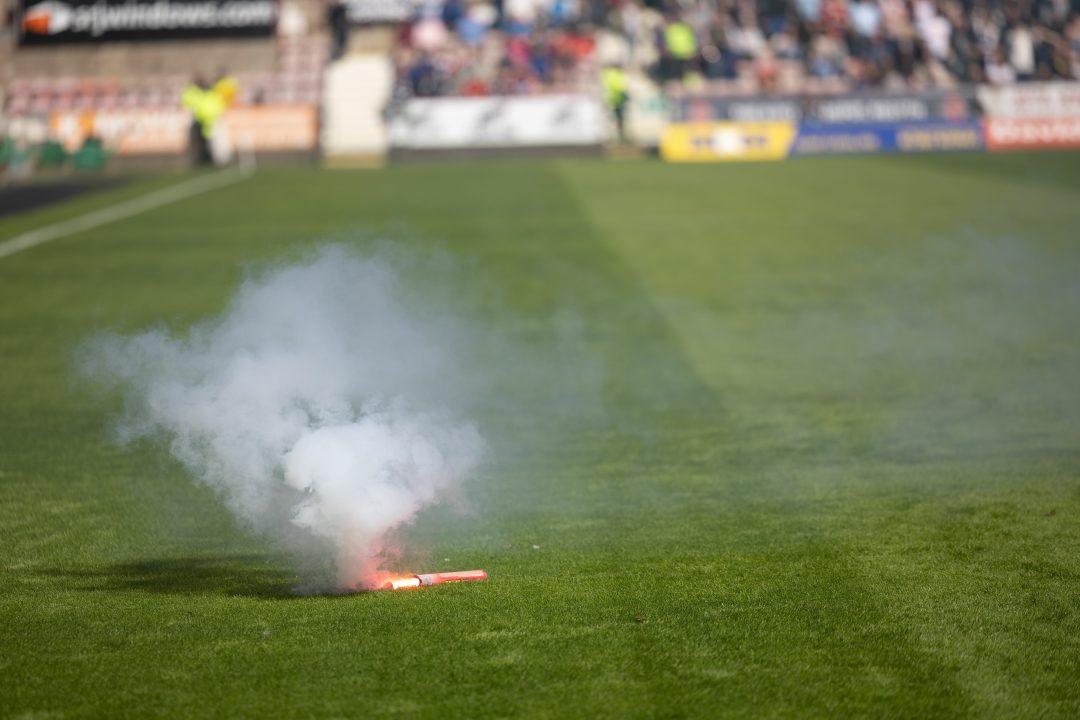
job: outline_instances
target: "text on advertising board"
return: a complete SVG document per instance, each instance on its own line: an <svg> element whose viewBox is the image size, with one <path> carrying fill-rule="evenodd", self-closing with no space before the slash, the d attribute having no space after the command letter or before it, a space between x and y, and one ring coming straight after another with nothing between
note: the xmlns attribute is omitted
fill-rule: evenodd
<svg viewBox="0 0 1080 720"><path fill-rule="evenodd" d="M786 122L743 123L737 122L701 122L697 123L673 123L666 128L661 138L660 151L665 160L673 162L760 161L782 159L786 157L796 133L796 125Z"/></svg>
<svg viewBox="0 0 1080 720"><path fill-rule="evenodd" d="M23 0L21 7L21 44L42 44L112 40L148 40L193 37L263 35L272 33L276 20L276 3L272 0Z"/></svg>
<svg viewBox="0 0 1080 720"><path fill-rule="evenodd" d="M96 111L68 111L54 113L49 120L52 134L70 151L78 149L89 135L98 136L110 150L120 156L161 155L179 154L186 150L191 119L186 111L179 109L119 109ZM235 106L226 113L220 129L237 146L259 152L310 151L315 149L318 138L317 107L306 104Z"/></svg>
<svg viewBox="0 0 1080 720"><path fill-rule="evenodd" d="M953 122L941 122L929 121L905 123L870 123L828 124L806 123L801 125L791 151L791 155L819 155L928 152L980 150L983 146L982 129L977 121Z"/></svg>

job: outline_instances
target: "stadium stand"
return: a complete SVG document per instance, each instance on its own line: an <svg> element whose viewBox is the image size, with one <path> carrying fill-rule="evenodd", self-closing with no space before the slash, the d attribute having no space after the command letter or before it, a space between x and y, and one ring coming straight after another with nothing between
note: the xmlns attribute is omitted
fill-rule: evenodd
<svg viewBox="0 0 1080 720"><path fill-rule="evenodd" d="M321 94L322 77L328 54L328 40L317 32L311 32L306 16L290 25L282 24L276 37L269 39L206 39L149 43L125 42L78 44L62 47L23 47L16 52L7 44L4 82L8 115L42 114L71 110L110 110L120 108L157 108L178 107L182 90L195 75L213 76L227 71L239 80L239 104L286 103L319 103ZM299 9L306 5L294 3Z"/></svg>
<svg viewBox="0 0 1080 720"><path fill-rule="evenodd" d="M416 96L540 93L585 84L602 64L620 64L643 74L673 91L831 93L868 89L903 90L952 87L964 83L1000 83L1077 78L1080 74L1080 4L1070 0L1037 0L1030 2L991 0L691 0L676 2L621 0L509 0L501 5L448 0L422 6L414 20L402 28L395 54L398 94Z"/></svg>
<svg viewBox="0 0 1080 720"><path fill-rule="evenodd" d="M16 0L0 0L5 22L0 41L0 138L4 143L0 165L0 181L52 168L97 169L112 161L148 167L186 162L190 117L180 98L195 80L203 82L227 75L235 80L228 123L216 162L226 162L240 153L312 158L318 150L318 117L331 42L324 29L324 5L320 2L286 0L278 4L276 23L264 34L253 37L214 37L35 44L18 44Z"/></svg>
<svg viewBox="0 0 1080 720"><path fill-rule="evenodd" d="M279 38L276 43L199 41L181 42L168 49L109 46L22 51L17 54L15 76L8 84L9 110L12 114L49 112L63 110L177 106L183 88L194 74L212 75L222 71L232 72L238 77L240 88L239 102L246 104L269 102L318 102L327 48L327 42L317 37ZM187 72L177 73L174 68L187 68Z"/></svg>

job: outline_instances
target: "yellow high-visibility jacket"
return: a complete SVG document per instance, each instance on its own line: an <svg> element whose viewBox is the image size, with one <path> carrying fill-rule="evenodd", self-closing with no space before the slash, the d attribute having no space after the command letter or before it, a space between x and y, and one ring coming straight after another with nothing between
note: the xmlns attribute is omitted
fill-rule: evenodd
<svg viewBox="0 0 1080 720"><path fill-rule="evenodd" d="M226 98L227 93L219 89L228 78L209 89L205 89L193 84L187 87L184 91L181 98L183 106L190 112L199 124L204 137L209 138L213 136L218 122L230 103ZM235 97L235 80L231 88L231 94Z"/></svg>

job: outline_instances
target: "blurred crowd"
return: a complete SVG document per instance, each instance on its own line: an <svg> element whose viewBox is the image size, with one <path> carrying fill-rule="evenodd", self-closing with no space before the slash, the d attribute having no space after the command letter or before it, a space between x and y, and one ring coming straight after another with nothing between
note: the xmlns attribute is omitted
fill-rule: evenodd
<svg viewBox="0 0 1080 720"><path fill-rule="evenodd" d="M579 87L604 66L639 71L668 86L736 85L745 90L788 92L874 88L895 89L947 87L962 83L1003 83L1080 77L1080 0L500 0L438 0L421 5L413 22L402 25L396 51L399 95L425 96L534 93Z"/></svg>
<svg viewBox="0 0 1080 720"><path fill-rule="evenodd" d="M587 83L593 69L596 40L595 24L585 21L580 0L508 0L498 3L446 0L422 5L413 22L401 24L395 54L399 94L413 96L461 95L465 96L534 94L546 91L576 89Z"/></svg>
<svg viewBox="0 0 1080 720"><path fill-rule="evenodd" d="M868 87L905 88L946 87L961 83L1004 83L1037 79L1074 78L1080 70L1080 17L1070 0L1038 0L1034 2L1000 2L992 0L717 0L666 11L656 40L661 49L657 70L661 79L678 81L690 74L709 79L749 78L763 88L796 89L807 81L837 79L847 90ZM620 28L630 37L638 21L633 18Z"/></svg>

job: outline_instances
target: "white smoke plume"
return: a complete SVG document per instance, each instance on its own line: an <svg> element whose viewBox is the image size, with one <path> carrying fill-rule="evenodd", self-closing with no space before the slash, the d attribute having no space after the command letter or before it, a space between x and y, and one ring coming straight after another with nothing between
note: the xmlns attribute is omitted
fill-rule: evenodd
<svg viewBox="0 0 1080 720"><path fill-rule="evenodd" d="M294 265L272 269L245 281L220 317L198 324L179 336L159 329L128 336L111 334L95 337L84 352L80 369L96 382L122 390L127 405L118 427L121 440L167 437L172 453L194 476L218 490L231 510L257 530L274 536L299 555L310 557L315 547L332 551L338 590L374 585L389 534L414 518L420 510L452 492L479 466L486 449L478 429L453 411L467 375L459 352L469 343L467 329L440 304L419 304L404 295L392 263L331 245Z"/></svg>

